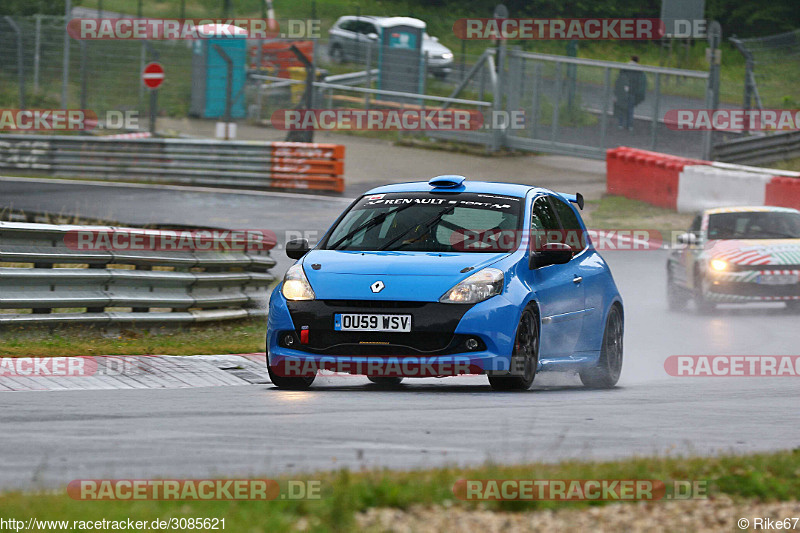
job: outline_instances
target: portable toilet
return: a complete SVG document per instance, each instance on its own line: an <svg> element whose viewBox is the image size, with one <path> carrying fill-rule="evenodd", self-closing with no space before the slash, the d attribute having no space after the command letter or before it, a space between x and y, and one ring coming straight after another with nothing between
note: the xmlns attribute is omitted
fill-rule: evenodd
<svg viewBox="0 0 800 533"><path fill-rule="evenodd" d="M378 75L378 88L384 90L417 93L421 92L424 73L422 73L422 45L426 24L418 19L406 17L389 17L374 21L381 32L379 36Z"/></svg>
<svg viewBox="0 0 800 533"><path fill-rule="evenodd" d="M227 63L216 47L220 47L233 63L231 98L231 118L246 118L245 91L247 60L247 30L236 26L215 24L208 24L196 27L201 37L193 41L192 68L192 84L190 108L190 115L197 117L219 119L225 117L228 70Z"/></svg>

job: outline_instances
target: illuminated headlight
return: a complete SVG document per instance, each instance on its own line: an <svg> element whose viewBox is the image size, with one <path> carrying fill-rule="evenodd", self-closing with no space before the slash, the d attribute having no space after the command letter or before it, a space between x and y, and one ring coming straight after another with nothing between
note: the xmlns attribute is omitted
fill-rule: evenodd
<svg viewBox="0 0 800 533"><path fill-rule="evenodd" d="M453 57L453 53L447 52L440 55L442 56L439 56L443 59L452 59Z"/></svg>
<svg viewBox="0 0 800 533"><path fill-rule="evenodd" d="M728 263L725 261L718 259L713 259L710 263L711 269L719 272L724 271L728 269Z"/></svg>
<svg viewBox="0 0 800 533"><path fill-rule="evenodd" d="M285 275L282 287L282 293L286 299L295 301L302 300L315 300L315 295L307 279L303 269L299 263L289 268Z"/></svg>
<svg viewBox="0 0 800 533"><path fill-rule="evenodd" d="M493 296L501 293L503 289L504 279L502 271L494 268L485 268L467 278L456 285L441 297L439 301L443 303L472 304L483 301Z"/></svg>

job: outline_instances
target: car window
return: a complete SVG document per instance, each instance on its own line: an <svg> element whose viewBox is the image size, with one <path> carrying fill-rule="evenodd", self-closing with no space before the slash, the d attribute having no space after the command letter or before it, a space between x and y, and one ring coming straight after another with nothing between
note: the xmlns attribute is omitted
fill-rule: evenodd
<svg viewBox="0 0 800 533"><path fill-rule="evenodd" d="M569 204L556 197L550 198L554 206L563 230L563 242L570 245L576 253L585 249L588 243L585 235L582 229L578 216Z"/></svg>
<svg viewBox="0 0 800 533"><path fill-rule="evenodd" d="M358 31L363 34L367 35L371 33L377 33L376 27L371 23L367 22L361 22Z"/></svg>
<svg viewBox="0 0 800 533"><path fill-rule="evenodd" d="M689 229L689 233L694 233L696 234L700 232L701 228L702 217L701 215L697 215L694 219Z"/></svg>
<svg viewBox="0 0 800 533"><path fill-rule="evenodd" d="M541 196L534 201L531 219L531 245L533 250L540 250L545 243L554 242L560 242L560 238L561 230L557 216L547 196Z"/></svg>
<svg viewBox="0 0 800 533"><path fill-rule="evenodd" d="M356 21L352 20L348 20L343 22L338 26L342 29L348 31L356 31L357 23Z"/></svg>
<svg viewBox="0 0 800 533"><path fill-rule="evenodd" d="M560 230L559 222L554 210L545 195L536 199L533 206L531 222L531 230L535 229L548 231L553 230Z"/></svg>
<svg viewBox="0 0 800 533"><path fill-rule="evenodd" d="M800 238L800 214L789 212L763 211L744 211L742 212L718 213L709 216L708 229L708 239L763 239Z"/></svg>
<svg viewBox="0 0 800 533"><path fill-rule="evenodd" d="M508 252L518 248L519 225L522 200L516 197L479 193L432 193L410 192L406 193L389 193L365 196L350 210L332 230L324 245L324 249L371 251L397 250L435 252Z"/></svg>

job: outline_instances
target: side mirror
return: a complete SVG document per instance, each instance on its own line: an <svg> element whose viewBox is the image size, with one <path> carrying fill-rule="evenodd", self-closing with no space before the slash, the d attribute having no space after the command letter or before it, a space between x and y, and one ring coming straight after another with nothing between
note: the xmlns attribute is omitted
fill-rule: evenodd
<svg viewBox="0 0 800 533"><path fill-rule="evenodd" d="M530 268L539 268L552 265L569 263L573 256L573 251L571 247L564 243L553 242L544 244L540 251L531 252L529 263Z"/></svg>
<svg viewBox="0 0 800 533"><path fill-rule="evenodd" d="M367 38L374 41L378 39L378 37L377 33L372 32L367 34Z"/></svg>
<svg viewBox="0 0 800 533"><path fill-rule="evenodd" d="M435 36L432 36L431 39L435 42L439 42L439 38Z"/></svg>
<svg viewBox="0 0 800 533"><path fill-rule="evenodd" d="M285 249L286 253L289 258L297 260L303 257L309 250L309 244L307 239L294 239L286 242Z"/></svg>
<svg viewBox="0 0 800 533"><path fill-rule="evenodd" d="M692 245L697 244L698 240L697 236L694 233L689 232L678 235L677 242L680 244Z"/></svg>

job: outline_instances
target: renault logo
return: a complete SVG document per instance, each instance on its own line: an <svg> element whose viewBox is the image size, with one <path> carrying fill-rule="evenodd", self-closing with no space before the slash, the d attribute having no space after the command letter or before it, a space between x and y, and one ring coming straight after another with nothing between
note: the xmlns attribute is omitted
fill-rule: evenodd
<svg viewBox="0 0 800 533"><path fill-rule="evenodd" d="M379 280L372 284L370 287L373 293L378 293L383 290L385 286L383 282Z"/></svg>

